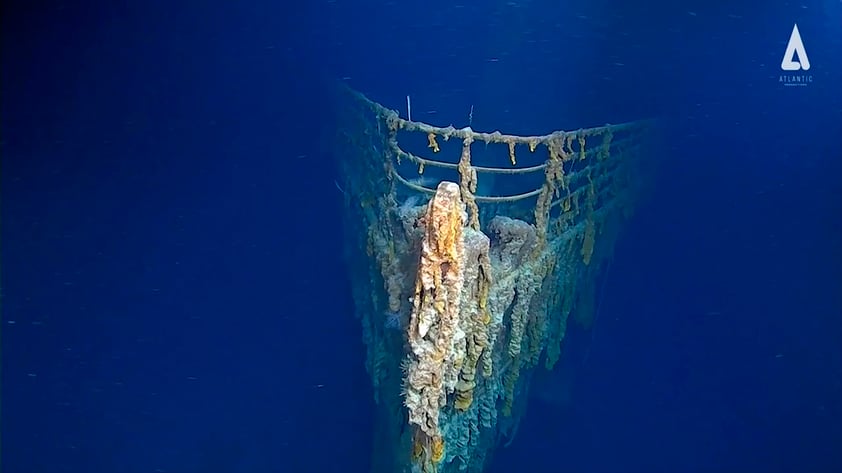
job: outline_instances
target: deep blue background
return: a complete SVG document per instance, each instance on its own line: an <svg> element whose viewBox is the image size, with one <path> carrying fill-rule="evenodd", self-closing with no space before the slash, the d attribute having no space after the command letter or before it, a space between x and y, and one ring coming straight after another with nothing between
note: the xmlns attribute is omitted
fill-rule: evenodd
<svg viewBox="0 0 842 473"><path fill-rule="evenodd" d="M366 471L371 448L372 396L341 254L340 195L335 187L336 167L327 142L331 121L326 82L340 78L389 107L403 110L405 95L413 95L413 117L441 125L463 125L472 104L475 129L533 133L648 117L662 118L664 142L654 193L619 242L587 360L577 373L572 409L534 403L513 445L499 452L491 472L837 471L842 468L842 269L840 242L842 135L842 10L838 1L770 2L564 2L359 2L322 0L300 4L209 2L4 2L2 18L2 412L2 460L4 472L163 472ZM784 88L777 82L781 57L796 21L808 50L815 82L804 88Z"/></svg>

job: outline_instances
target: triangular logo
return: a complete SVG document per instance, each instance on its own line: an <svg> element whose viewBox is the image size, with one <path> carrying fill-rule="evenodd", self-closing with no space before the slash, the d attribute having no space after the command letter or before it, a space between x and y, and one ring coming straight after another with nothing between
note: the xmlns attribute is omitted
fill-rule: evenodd
<svg viewBox="0 0 842 473"><path fill-rule="evenodd" d="M785 71L809 70L810 66L809 60L796 24L795 23L781 64L781 69ZM797 53L798 60L794 59Z"/></svg>

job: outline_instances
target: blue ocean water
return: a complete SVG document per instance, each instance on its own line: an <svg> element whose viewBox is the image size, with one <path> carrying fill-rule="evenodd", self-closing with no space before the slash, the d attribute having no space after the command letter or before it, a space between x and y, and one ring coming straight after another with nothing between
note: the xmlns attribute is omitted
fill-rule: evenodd
<svg viewBox="0 0 842 473"><path fill-rule="evenodd" d="M6 473L263 472L367 472L372 448L373 394L364 366L365 353L342 257L342 194L336 189L337 159L328 146L333 122L328 84L338 79L401 113L410 94L414 120L473 128L531 134L647 118L659 119L663 140L654 192L622 234L603 286L600 309L567 406L534 401L513 443L497 452L490 472L830 472L842 469L842 5L838 0L778 2L437 1L423 2L316 0L307 3L153 2L4 2L2 6L0 257L2 369L0 461ZM805 87L782 83L781 61L796 23L811 63Z"/></svg>

